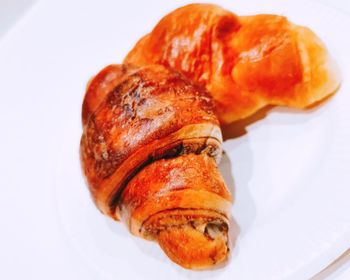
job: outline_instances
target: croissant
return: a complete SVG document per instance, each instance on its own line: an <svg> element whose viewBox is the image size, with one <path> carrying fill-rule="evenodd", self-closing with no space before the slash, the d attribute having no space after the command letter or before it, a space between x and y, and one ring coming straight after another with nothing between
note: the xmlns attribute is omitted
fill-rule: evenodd
<svg viewBox="0 0 350 280"><path fill-rule="evenodd" d="M239 119L247 117L267 105L278 105L299 108L305 108L323 99L338 88L340 81L338 69L321 40L309 28L292 24L286 17L273 15L238 16L216 5L204 4L191 4L175 10L163 18L150 33L141 38L125 58L124 62L137 65L160 64L174 68L207 89L211 94L215 102L216 111L222 124L227 124Z"/></svg>
<svg viewBox="0 0 350 280"><path fill-rule="evenodd" d="M211 99L205 91L192 83L182 75L159 65L136 67L129 65L110 65L97 74L88 85L82 109L83 132L80 149L82 167L92 196L100 211L116 220L121 220L129 229L131 233L145 239L157 241L166 254L176 263L186 268L199 269L210 267L227 259L229 252L229 242L228 237L230 209L232 202L232 197L217 168L217 163L221 155L222 137L218 119L214 113Z"/></svg>

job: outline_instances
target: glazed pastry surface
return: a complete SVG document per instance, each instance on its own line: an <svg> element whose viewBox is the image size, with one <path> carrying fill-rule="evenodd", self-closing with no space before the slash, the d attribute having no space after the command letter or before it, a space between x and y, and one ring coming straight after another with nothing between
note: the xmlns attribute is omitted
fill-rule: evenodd
<svg viewBox="0 0 350 280"><path fill-rule="evenodd" d="M157 241L166 254L174 261L183 267L195 269L208 268L227 259L229 252L228 234L230 209L232 201L231 196L217 168L217 163L220 159L222 138L218 120L214 112L211 98L206 91L194 85L183 75L159 65L140 67L128 65L110 65L95 76L88 85L83 105L83 133L81 141L81 162L91 194L98 208L105 214L117 220L122 220L133 234L148 239Z"/></svg>
<svg viewBox="0 0 350 280"><path fill-rule="evenodd" d="M175 10L162 18L150 33L141 38L125 58L124 62L137 65L160 64L176 69L209 91L214 100L217 114L222 124L226 124L249 116L267 105L278 105L296 108L305 108L326 97L335 91L341 82L338 69L321 40L309 28L292 24L287 18L282 16L265 14L249 16L238 16L218 6L209 4L191 4Z"/></svg>

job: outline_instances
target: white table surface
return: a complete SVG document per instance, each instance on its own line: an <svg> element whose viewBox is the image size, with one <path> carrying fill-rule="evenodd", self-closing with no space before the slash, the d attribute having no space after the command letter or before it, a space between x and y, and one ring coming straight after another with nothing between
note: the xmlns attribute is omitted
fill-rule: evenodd
<svg viewBox="0 0 350 280"><path fill-rule="evenodd" d="M25 15L35 4L39 0L0 0L0 40L15 26L18 19ZM331 266L327 268L312 279L315 280L327 279L332 280L346 280L350 279L350 250L349 250ZM330 6L350 15L350 0L317 0L329 6ZM61 277L61 279L64 279L68 272L55 270ZM86 279L90 279L88 270L82 273L83 267L78 276L86 275ZM61 264L51 264L53 269ZM68 258L64 267L70 267L66 265L71 261ZM47 266L50 262L45 262L42 264ZM62 248L62 250L67 250L67 248ZM34 253L32 257L36 257Z"/></svg>
<svg viewBox="0 0 350 280"><path fill-rule="evenodd" d="M349 280L350 278L350 251L348 251L334 266L327 269L323 272L318 275L314 280L319 280L323 279L332 280ZM350 15L350 1L346 0L319 0L319 2L321 2L342 11Z"/></svg>

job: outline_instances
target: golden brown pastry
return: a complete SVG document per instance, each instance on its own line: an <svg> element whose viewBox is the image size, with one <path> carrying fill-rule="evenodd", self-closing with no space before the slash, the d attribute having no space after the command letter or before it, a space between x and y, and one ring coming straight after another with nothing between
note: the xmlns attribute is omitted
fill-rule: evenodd
<svg viewBox="0 0 350 280"><path fill-rule="evenodd" d="M308 28L296 25L290 22L284 16L270 15L238 16L215 5L205 4L191 4L178 9L165 16L155 27L152 32L141 38L123 62L139 65L160 64L174 68L206 88L211 94L214 99L219 119L222 124L227 124L238 119L245 118L268 104L304 108L324 98L336 90L340 82L338 71L325 46L317 36Z"/></svg>
<svg viewBox="0 0 350 280"><path fill-rule="evenodd" d="M178 73L159 65L154 65L138 68L129 65L110 65L97 74L88 85L83 105L83 133L81 141L81 163L93 198L98 208L105 214L117 220L122 220L133 234L152 240L156 240L167 255L175 262L186 268L198 269L210 267L225 260L229 253L228 234L231 196L217 168L217 162L220 158L222 137L218 121L214 113L211 100L206 92L190 83L185 77Z"/></svg>

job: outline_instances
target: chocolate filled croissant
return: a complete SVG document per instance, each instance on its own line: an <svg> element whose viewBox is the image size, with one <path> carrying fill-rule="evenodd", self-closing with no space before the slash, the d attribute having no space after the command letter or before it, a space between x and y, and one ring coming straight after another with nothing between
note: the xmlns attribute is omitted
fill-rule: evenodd
<svg viewBox="0 0 350 280"><path fill-rule="evenodd" d="M154 65L137 68L129 65L110 65L94 77L88 86L83 105L83 133L81 141L81 160L84 173L93 198L98 208L105 214L117 220L122 220L133 234L148 239L157 241L166 254L175 262L184 267L193 269L208 268L227 259L229 251L228 235L230 210L232 198L217 168L217 163L220 158L222 137L218 121L214 113L211 100L206 92L194 85L182 75L159 65Z"/></svg>
<svg viewBox="0 0 350 280"><path fill-rule="evenodd" d="M175 10L163 18L150 33L141 38L123 61L137 65L160 64L174 68L206 88L214 98L216 110L221 123L226 124L248 116L267 105L277 105L304 108L324 98L336 90L340 82L338 71L325 46L317 36L309 29L292 23L282 16L270 15L238 16L215 5L205 4L191 4Z"/></svg>

